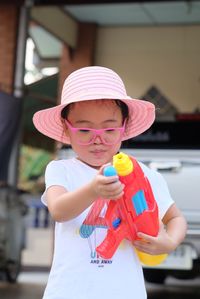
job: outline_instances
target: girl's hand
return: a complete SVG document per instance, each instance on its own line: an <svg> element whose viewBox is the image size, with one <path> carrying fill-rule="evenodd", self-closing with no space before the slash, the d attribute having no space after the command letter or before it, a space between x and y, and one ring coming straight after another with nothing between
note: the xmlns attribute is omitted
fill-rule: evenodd
<svg viewBox="0 0 200 299"><path fill-rule="evenodd" d="M123 188L124 190L124 185L119 181L118 176L110 176L108 177L103 175L103 169L110 164L106 164L101 167L91 184L91 188L98 198L99 197L106 199L111 199L115 200L119 198L124 195Z"/></svg>
<svg viewBox="0 0 200 299"><path fill-rule="evenodd" d="M141 240L137 240L133 242L133 245L140 251L153 255L157 255L167 253L169 253L176 249L177 245L176 244L173 240L168 234L164 227L163 223L160 220L160 228L157 237L153 237L143 233L138 232L138 237L142 239Z"/></svg>

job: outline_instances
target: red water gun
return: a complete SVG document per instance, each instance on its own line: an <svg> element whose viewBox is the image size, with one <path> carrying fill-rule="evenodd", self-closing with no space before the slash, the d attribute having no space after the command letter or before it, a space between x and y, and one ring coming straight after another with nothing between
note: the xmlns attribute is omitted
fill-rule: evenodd
<svg viewBox="0 0 200 299"><path fill-rule="evenodd" d="M138 239L137 234L139 231L152 236L157 236L159 230L158 209L152 190L151 186L148 180L137 161L133 158L123 153L119 153L113 157L113 166L109 166L104 169L104 175L108 176L117 175L119 176L119 180L125 185L124 190L124 196L116 200L110 200L105 217L106 223L108 227L107 234L104 240L96 249L97 253L103 258L108 259L112 257L123 239L127 239L131 242ZM155 265L163 261L166 257L166 255L153 256L137 251L139 258L143 264Z"/></svg>

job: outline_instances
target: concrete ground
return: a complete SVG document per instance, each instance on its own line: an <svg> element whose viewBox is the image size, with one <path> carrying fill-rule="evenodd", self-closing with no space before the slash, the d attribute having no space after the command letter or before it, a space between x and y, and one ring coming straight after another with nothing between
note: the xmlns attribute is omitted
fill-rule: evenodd
<svg viewBox="0 0 200 299"><path fill-rule="evenodd" d="M30 273L26 272L20 274L17 284L11 284L0 282L0 298L3 299L41 299L47 280L48 274L39 272L34 273ZM168 278L165 285L146 284L147 288L148 295L148 299L200 299L200 279L196 279L192 280L184 281Z"/></svg>

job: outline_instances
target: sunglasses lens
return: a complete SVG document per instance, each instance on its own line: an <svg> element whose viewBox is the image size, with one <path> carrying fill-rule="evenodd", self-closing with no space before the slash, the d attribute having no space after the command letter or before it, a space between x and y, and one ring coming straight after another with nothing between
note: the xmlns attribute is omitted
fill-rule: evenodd
<svg viewBox="0 0 200 299"><path fill-rule="evenodd" d="M95 131L91 130L80 130L76 131L76 134L78 142L83 145L86 145L91 143L94 142L95 138L98 136L100 137L103 143L110 145L117 143L121 138L122 132L122 130L118 128L113 128L115 129L107 129L100 131L102 132L97 134Z"/></svg>

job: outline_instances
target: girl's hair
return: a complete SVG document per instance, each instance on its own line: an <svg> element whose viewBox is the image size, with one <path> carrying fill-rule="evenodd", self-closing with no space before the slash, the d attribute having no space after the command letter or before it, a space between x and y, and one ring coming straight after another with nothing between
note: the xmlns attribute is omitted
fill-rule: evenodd
<svg viewBox="0 0 200 299"><path fill-rule="evenodd" d="M129 113L128 106L123 102L119 100L114 100L114 101L116 104L120 109L122 114L123 122L128 118ZM72 103L68 105L63 108L61 112L61 118L63 119L67 119L71 106L75 103Z"/></svg>

